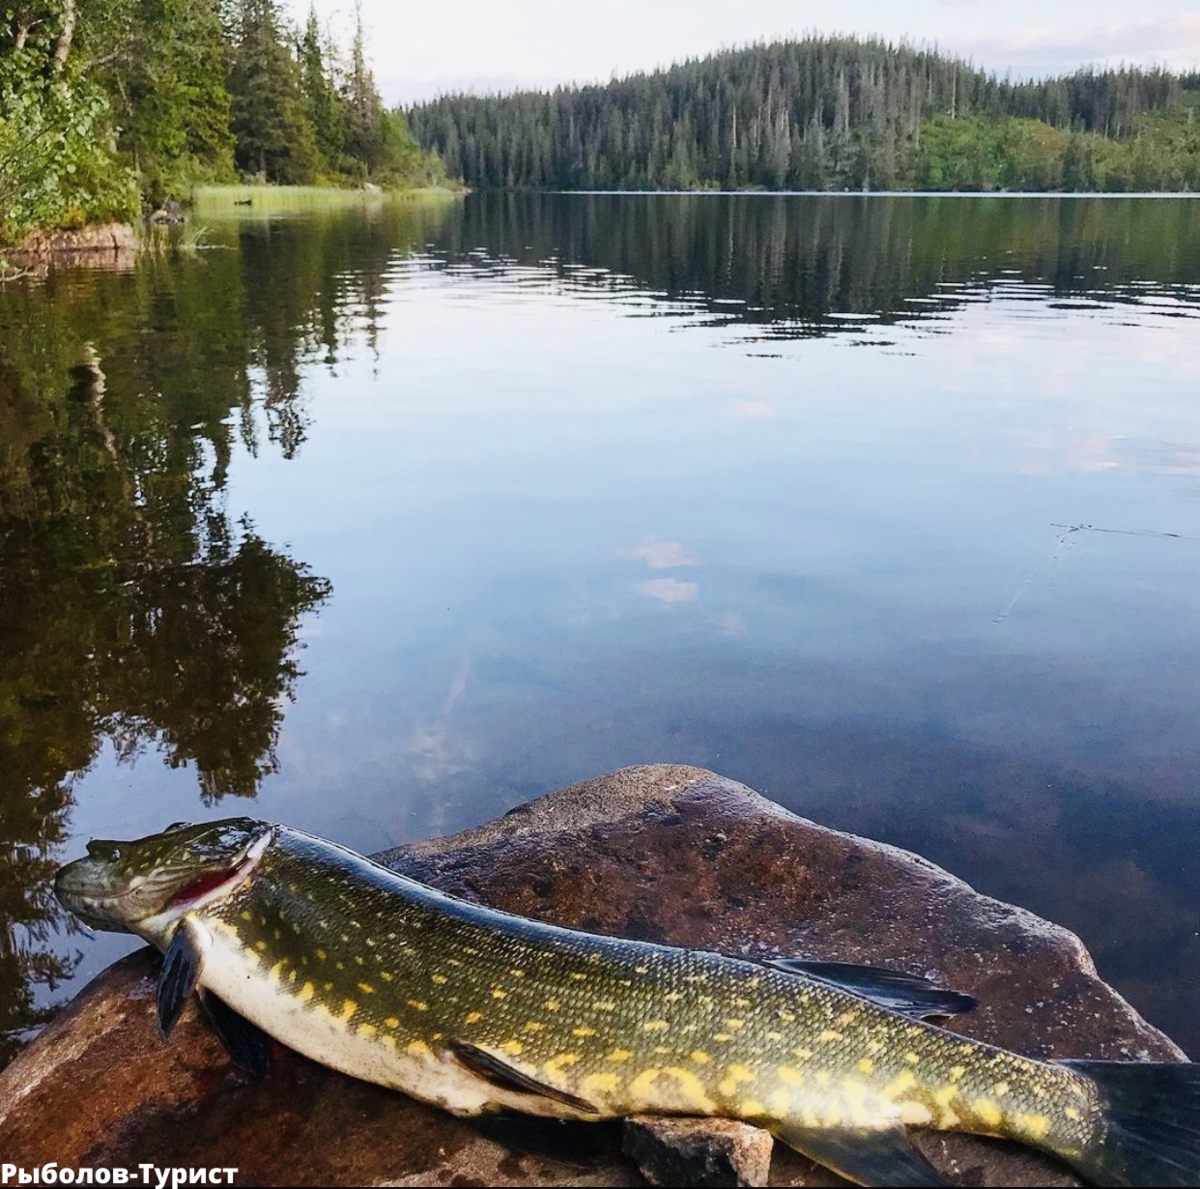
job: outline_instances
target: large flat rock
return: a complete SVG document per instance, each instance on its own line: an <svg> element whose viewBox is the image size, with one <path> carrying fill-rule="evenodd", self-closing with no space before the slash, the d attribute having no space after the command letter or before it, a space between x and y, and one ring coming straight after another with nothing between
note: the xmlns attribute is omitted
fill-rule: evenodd
<svg viewBox="0 0 1200 1189"><path fill-rule="evenodd" d="M1038 1057L1179 1060L1184 1054L1100 979L1078 937L1031 914L980 895L960 880L915 855L806 822L736 782L690 767L656 765L622 770L544 797L478 829L375 856L389 866L462 897L562 925L755 957L794 955L893 966L977 995L980 1007L950 1025L962 1033ZM238 1184L625 1185L645 1183L622 1149L620 1125L469 1122L326 1069L277 1046L268 1075L255 1082L236 1072L193 1006L165 1045L155 1035L153 986L159 959L143 950L105 970L0 1077L0 1154L20 1166L226 1166L239 1168ZM919 1139L925 1153L956 1183L974 1185L1071 1185L1080 1183L1066 1170L1024 1148L973 1137L930 1132ZM771 1184L836 1185L839 1179L776 1144Z"/></svg>

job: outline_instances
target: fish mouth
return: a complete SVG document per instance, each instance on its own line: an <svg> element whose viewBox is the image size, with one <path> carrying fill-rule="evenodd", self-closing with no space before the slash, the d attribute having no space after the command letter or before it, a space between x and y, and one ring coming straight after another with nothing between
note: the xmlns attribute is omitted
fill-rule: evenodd
<svg viewBox="0 0 1200 1189"><path fill-rule="evenodd" d="M90 855L63 866L55 876L55 894L59 901L86 925L103 931L133 933L152 939L166 923L231 893L250 877L276 831L270 827L257 836L237 855L218 867L205 865L155 868L143 873L127 874L107 858Z"/></svg>

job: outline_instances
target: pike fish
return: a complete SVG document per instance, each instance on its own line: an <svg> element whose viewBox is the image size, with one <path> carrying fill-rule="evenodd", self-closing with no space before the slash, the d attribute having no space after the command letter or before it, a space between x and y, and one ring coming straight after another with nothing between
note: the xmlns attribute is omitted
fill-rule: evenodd
<svg viewBox="0 0 1200 1189"><path fill-rule="evenodd" d="M338 845L281 825L236 818L203 825L179 824L139 841L91 841L86 856L59 871L55 891L64 905L94 928L135 932L165 953L156 996L160 1032L165 1039L193 991L198 993L235 1060L254 1070L266 1062L266 1033L313 1059L356 1077L392 1087L464 1117L505 1108L538 1116L598 1120L638 1113L739 1118L767 1129L783 1142L856 1183L886 1187L945 1184L910 1141L909 1128L949 1129L1016 1140L1055 1155L1096 1185L1184 1185L1200 1184L1200 1064L1032 1060L924 1022L971 1007L971 998L907 976L870 968L798 961L759 964L722 955L573 931L468 903L396 874Z"/></svg>

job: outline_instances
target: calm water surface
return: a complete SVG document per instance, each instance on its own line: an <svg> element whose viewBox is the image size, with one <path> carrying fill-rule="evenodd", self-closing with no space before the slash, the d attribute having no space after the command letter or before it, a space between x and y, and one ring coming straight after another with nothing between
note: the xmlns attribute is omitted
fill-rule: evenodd
<svg viewBox="0 0 1200 1189"><path fill-rule="evenodd" d="M479 195L453 206L384 205L336 215L209 222L201 251L164 252L125 272L62 271L0 290L0 997L4 1051L133 940L74 932L49 895L49 875L91 836L134 837L177 821L251 813L288 822L367 851L476 824L544 792L628 763L698 763L744 781L813 819L916 849L977 886L1077 929L1110 981L1200 1057L1200 696L1200 201L1155 199Z"/></svg>

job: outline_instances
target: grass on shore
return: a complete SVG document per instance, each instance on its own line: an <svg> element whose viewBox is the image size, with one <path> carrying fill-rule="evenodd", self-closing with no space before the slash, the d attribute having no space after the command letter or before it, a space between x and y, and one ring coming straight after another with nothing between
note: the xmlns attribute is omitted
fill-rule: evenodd
<svg viewBox="0 0 1200 1189"><path fill-rule="evenodd" d="M465 191L446 187L426 187L393 190L377 189L370 190L315 186L237 185L208 185L198 187L192 192L192 217L215 217L228 216L251 217L324 210L346 209L381 202L442 201L460 198Z"/></svg>

